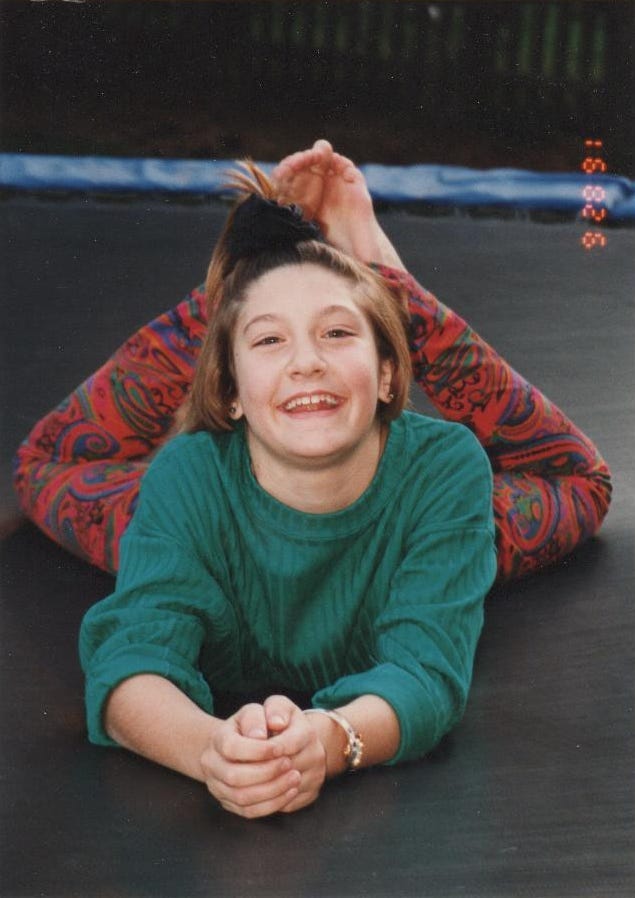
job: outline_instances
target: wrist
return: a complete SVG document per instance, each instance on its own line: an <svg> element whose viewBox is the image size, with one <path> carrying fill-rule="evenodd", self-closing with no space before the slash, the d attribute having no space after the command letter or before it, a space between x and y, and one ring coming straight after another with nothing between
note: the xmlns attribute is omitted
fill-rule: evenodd
<svg viewBox="0 0 635 898"><path fill-rule="evenodd" d="M316 730L325 750L326 756L326 777L330 778L346 771L354 771L361 765L364 747L362 739L347 719L339 711L314 708L304 712L307 716Z"/></svg>
<svg viewBox="0 0 635 898"><path fill-rule="evenodd" d="M304 712L309 722L315 731L324 750L325 756L325 775L328 780L346 771L345 753L347 745L346 735L334 721L326 715L315 713Z"/></svg>

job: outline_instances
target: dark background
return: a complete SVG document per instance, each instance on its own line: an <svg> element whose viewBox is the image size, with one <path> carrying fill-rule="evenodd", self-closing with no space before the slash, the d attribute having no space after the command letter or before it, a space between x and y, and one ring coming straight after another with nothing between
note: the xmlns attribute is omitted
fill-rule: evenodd
<svg viewBox="0 0 635 898"><path fill-rule="evenodd" d="M187 204L170 198L35 197L5 192L0 209L3 318L4 445L0 449L0 510L11 515L0 547L2 651L0 655L0 893L8 898L318 898L630 898L635 892L634 659L633 466L633 229L612 229L604 248L585 253L579 242L584 225L454 216L425 217L394 209L380 219L415 275L463 314L517 367L561 406L597 442L614 471L615 499L601 535L549 572L501 588L489 598L468 711L454 732L427 761L339 778L306 813L254 823L227 815L194 783L124 752L104 751L86 743L76 640L83 611L112 589L112 579L69 555L16 515L8 478L9 454L34 421L100 364L125 336L200 280L226 210L218 202ZM2 151L227 158L247 152L270 161L324 134L358 161L425 162L578 171L585 137L602 138L609 170L633 176L632 69L633 2L492 3L310 2L300 3L0 2Z"/></svg>
<svg viewBox="0 0 635 898"><path fill-rule="evenodd" d="M516 367L564 409L597 444L613 470L614 501L600 535L550 571L501 587L489 597L467 714L438 750L421 762L366 771L331 782L312 808L297 814L247 822L224 811L195 783L132 755L89 745L85 732L77 635L83 612L112 590L112 578L65 552L28 523L19 520L0 544L0 634L0 894L5 898L632 898L635 893L635 588L633 496L635 230L613 228L603 249L585 253L579 242L584 223L551 223L461 216L427 217L394 210L379 217L410 271L460 313ZM34 421L95 368L134 329L177 299L203 275L209 251L226 216L221 203L179 204L146 197L109 203L86 197L52 199L12 196L1 203L0 238L8 247L2 324L10 345L3 374L8 385L6 444L13 447Z"/></svg>
<svg viewBox="0 0 635 898"><path fill-rule="evenodd" d="M15 152L195 158L229 158L247 153L261 160L273 160L324 135L359 162L456 164L474 167L519 167L547 171L579 170L585 137L602 138L609 172L633 176L635 138L632 115L635 2L366 2L326 0L319 2L38 2L6 0L0 3L2 152Z"/></svg>

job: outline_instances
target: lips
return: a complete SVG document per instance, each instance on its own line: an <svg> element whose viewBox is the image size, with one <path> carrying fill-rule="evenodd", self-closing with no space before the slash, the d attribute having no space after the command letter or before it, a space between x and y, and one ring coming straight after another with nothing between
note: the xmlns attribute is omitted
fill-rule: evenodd
<svg viewBox="0 0 635 898"><path fill-rule="evenodd" d="M332 410L341 404L341 398L333 394L321 392L295 395L280 406L286 412L290 413Z"/></svg>

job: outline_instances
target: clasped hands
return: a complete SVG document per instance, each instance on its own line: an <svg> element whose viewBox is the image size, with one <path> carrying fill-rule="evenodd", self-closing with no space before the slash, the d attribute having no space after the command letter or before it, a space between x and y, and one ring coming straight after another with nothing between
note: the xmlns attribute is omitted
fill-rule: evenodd
<svg viewBox="0 0 635 898"><path fill-rule="evenodd" d="M327 763L326 749L310 719L315 715L305 715L300 708L284 696L276 695L267 698L263 704L247 704L225 721L220 720L200 761L204 778L209 791L225 809L246 818L262 817L278 812L290 813L312 803L317 797L326 777Z"/></svg>

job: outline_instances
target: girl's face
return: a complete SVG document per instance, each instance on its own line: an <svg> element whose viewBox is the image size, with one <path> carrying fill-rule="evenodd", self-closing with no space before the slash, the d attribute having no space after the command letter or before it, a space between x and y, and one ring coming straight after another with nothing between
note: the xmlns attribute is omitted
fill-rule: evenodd
<svg viewBox="0 0 635 898"><path fill-rule="evenodd" d="M379 433L377 402L389 400L392 366L388 360L380 360L370 323L353 298L353 290L345 279L317 265L305 264L276 268L251 285L236 324L232 349L237 389L235 418L245 415L253 466L270 463L313 468L362 457Z"/></svg>

